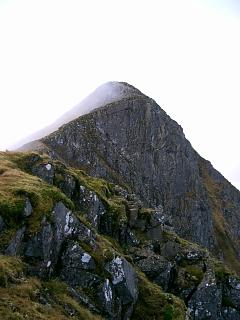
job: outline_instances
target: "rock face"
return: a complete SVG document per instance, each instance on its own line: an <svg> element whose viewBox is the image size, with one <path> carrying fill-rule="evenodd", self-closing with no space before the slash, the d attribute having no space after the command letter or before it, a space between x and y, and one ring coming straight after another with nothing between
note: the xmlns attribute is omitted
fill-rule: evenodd
<svg viewBox="0 0 240 320"><path fill-rule="evenodd" d="M182 128L174 121L158 106L156 102L138 91L131 89L128 95L118 96L118 99L112 99L110 103L76 119L65 125L55 132L41 140L42 149L56 159L60 159L69 165L86 170L90 175L101 177L123 186L127 186L138 196L145 206L156 208L163 208L165 215L160 218L170 222L178 234L187 239L196 242L209 249L239 271L239 260L240 194L224 177L213 168L210 163L200 157L185 137ZM128 84L121 84L121 88L125 86L127 92Z"/></svg>

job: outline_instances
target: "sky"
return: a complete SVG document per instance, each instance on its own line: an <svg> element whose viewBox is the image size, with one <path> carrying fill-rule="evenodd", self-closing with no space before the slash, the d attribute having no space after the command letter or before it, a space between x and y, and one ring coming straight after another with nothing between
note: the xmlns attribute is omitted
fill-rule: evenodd
<svg viewBox="0 0 240 320"><path fill-rule="evenodd" d="M240 128L239 124L240 108L240 0L234 0L116 0L0 0L0 149L5 150L17 141L49 124L79 102L98 86L107 81L124 81L133 85L156 100L163 109L183 127L186 136L196 150L207 159L229 180L240 189L240 150L239 146Z"/></svg>

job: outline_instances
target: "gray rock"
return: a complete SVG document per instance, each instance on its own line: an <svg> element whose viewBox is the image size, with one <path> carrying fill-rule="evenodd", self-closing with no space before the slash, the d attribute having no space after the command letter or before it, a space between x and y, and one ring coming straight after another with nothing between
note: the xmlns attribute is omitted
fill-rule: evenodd
<svg viewBox="0 0 240 320"><path fill-rule="evenodd" d="M223 319L221 314L222 292L218 286L213 272L210 267L206 272L202 281L188 302L188 307L190 311L190 315L194 318L192 319L201 320L206 319L219 320Z"/></svg>
<svg viewBox="0 0 240 320"><path fill-rule="evenodd" d="M127 307L125 307L125 312L124 319L129 319L133 310L133 306L136 302L138 297L138 284L137 277L135 271L129 262L128 262L123 258L118 256L106 265L106 270L111 274L113 286L120 300L122 305Z"/></svg>
<svg viewBox="0 0 240 320"><path fill-rule="evenodd" d="M65 250L62 255L61 259L61 263L62 269L61 267L60 275L61 279L65 280L70 284L74 286L79 286L88 288L89 287L95 287L100 282L100 278L92 272L95 270L95 263L92 257L80 247L77 243L73 241L69 241Z"/></svg>
<svg viewBox="0 0 240 320"><path fill-rule="evenodd" d="M50 184L53 184L54 174L54 167L49 161L48 163L40 164L32 167L32 172L43 180Z"/></svg>
<svg viewBox="0 0 240 320"><path fill-rule="evenodd" d="M91 226L104 233L104 230L101 230L101 217L106 214L106 210L104 205L103 204L100 200L96 193L88 189L84 186L80 185L79 207L81 211L81 212L85 213L89 222L91 223Z"/></svg>
<svg viewBox="0 0 240 320"><path fill-rule="evenodd" d="M22 228L18 230L5 251L5 254L12 256L20 255L22 248L22 242L26 228L27 227L22 227Z"/></svg>
<svg viewBox="0 0 240 320"><path fill-rule="evenodd" d="M39 276L45 278L50 276L54 271L59 259L62 248L66 241L71 243L71 239L79 240L94 246L95 242L94 237L91 230L81 223L69 209L61 202L60 202L55 205L52 215L52 225L51 225L45 221L40 231L31 239L26 243L24 254L28 262L31 262L28 270L30 274ZM78 256L81 262L81 256L79 251ZM94 263L91 259L91 265ZM85 264L86 269L87 271L87 264ZM82 265L82 269L84 269L84 265ZM73 250L72 254L74 254Z"/></svg>
<svg viewBox="0 0 240 320"><path fill-rule="evenodd" d="M237 278L233 276L229 276L227 283L225 284L223 289L224 299L230 302L232 307L233 307L239 310L240 312L240 279Z"/></svg>
<svg viewBox="0 0 240 320"><path fill-rule="evenodd" d="M25 253L24 253L26 257L34 258L38 258L44 261L49 261L53 251L56 248L53 248L53 239L54 237L52 228L50 224L45 224L42 228L40 232L30 240L27 243L25 249Z"/></svg>
<svg viewBox="0 0 240 320"><path fill-rule="evenodd" d="M157 227L157 226L165 224L168 221L166 215L164 215L164 211L162 206L160 204L156 210L155 210L151 216L150 221L150 226L153 227Z"/></svg>
<svg viewBox="0 0 240 320"><path fill-rule="evenodd" d="M23 212L22 216L25 218L30 216L32 213L33 209L30 201L28 197L25 198L25 203Z"/></svg>
<svg viewBox="0 0 240 320"><path fill-rule="evenodd" d="M171 273L173 266L171 263L164 258L158 255L152 255L149 256L145 259L139 260L141 261L136 262L136 264L141 270L143 272L152 280L163 288L164 292L168 290L171 277Z"/></svg>
<svg viewBox="0 0 240 320"><path fill-rule="evenodd" d="M54 240L56 244L56 250L58 253L63 242L67 238L73 238L75 237L84 242L93 243L94 236L91 230L81 223L75 216L72 211L65 207L65 206L61 201L55 205L53 212L53 218L55 229L55 238Z"/></svg>
<svg viewBox="0 0 240 320"><path fill-rule="evenodd" d="M103 314L106 314L106 318L109 319L121 319L121 302L119 298L117 297L114 289L109 279L105 279L100 292L99 294L99 298L100 304L103 310L102 311Z"/></svg>
<svg viewBox="0 0 240 320"><path fill-rule="evenodd" d="M69 198L74 199L77 187L76 184L77 186L76 178L71 175L67 173L64 170L59 173L56 170L54 173L54 184L64 192ZM61 178L58 181L57 174L59 174Z"/></svg>
<svg viewBox="0 0 240 320"><path fill-rule="evenodd" d="M78 301L79 303L84 305L91 311L95 313L101 314L100 313L100 311L94 304L95 301L93 302L90 300L88 296L81 291L80 291L76 288L72 287L68 287L68 291L74 299Z"/></svg>

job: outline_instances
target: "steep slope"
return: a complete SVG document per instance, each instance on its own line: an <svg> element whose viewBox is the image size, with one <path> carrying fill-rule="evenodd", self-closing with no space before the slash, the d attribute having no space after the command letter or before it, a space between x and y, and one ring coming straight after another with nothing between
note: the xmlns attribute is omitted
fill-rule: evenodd
<svg viewBox="0 0 240 320"><path fill-rule="evenodd" d="M29 146L29 149L43 150L56 159L60 159L69 165L86 170L91 175L104 178L113 182L127 187L138 196L145 205L150 207L163 208L165 221L183 238L196 242L212 251L219 257L223 258L230 267L240 272L239 262L240 194L232 185L205 160L198 155L184 135L182 128L174 121L159 107L155 101L138 92L138 95L129 95L95 110L68 123L55 132L34 144Z"/></svg>
<svg viewBox="0 0 240 320"><path fill-rule="evenodd" d="M137 196L116 185L87 175L82 171L66 167L62 162L34 153L0 153L0 319L7 319L90 319L104 319L167 320L212 319L217 320L240 319L240 280L218 261L206 250L177 236L164 221L164 213L161 209L145 208Z"/></svg>
<svg viewBox="0 0 240 320"><path fill-rule="evenodd" d="M56 130L61 126L82 115L91 111L96 108L103 106L114 101L117 101L130 96L136 96L141 95L141 92L135 88L125 83L117 82L107 82L100 86L93 92L82 101L59 118L55 122L48 126L36 132L22 140L18 142L12 146L11 150L17 149L23 145L35 140L39 139L51 133Z"/></svg>

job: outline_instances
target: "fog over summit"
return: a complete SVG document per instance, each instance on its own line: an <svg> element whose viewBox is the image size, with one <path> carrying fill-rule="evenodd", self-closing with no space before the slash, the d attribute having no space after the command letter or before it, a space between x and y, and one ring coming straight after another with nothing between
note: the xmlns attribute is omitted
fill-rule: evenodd
<svg viewBox="0 0 240 320"><path fill-rule="evenodd" d="M91 93L83 100L81 102L65 113L63 115L50 125L36 132L22 140L21 140L11 147L11 149L17 149L26 144L34 140L40 139L56 130L61 126L73 120L78 117L104 105L132 96L143 95L139 90L125 82L110 81L105 83L101 85Z"/></svg>

